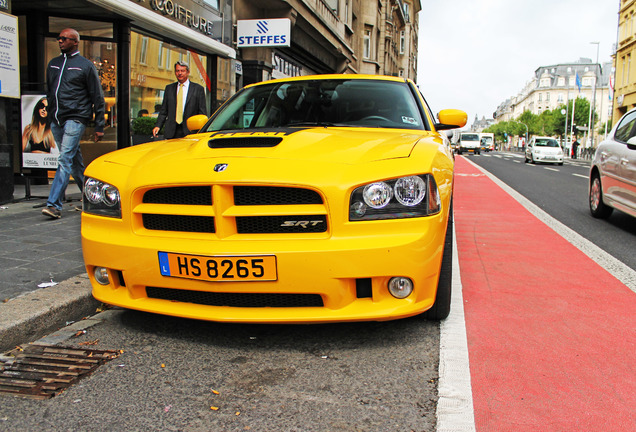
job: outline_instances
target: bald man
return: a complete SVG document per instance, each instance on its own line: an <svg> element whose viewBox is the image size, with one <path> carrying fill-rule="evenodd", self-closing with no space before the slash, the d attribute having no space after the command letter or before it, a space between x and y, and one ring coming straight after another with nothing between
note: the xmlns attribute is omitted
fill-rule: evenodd
<svg viewBox="0 0 636 432"><path fill-rule="evenodd" d="M62 200L72 174L81 191L83 190L84 168L80 147L80 140L89 122L95 117L95 142L100 141L104 134L105 114L105 104L100 80L93 63L79 54L80 35L76 30L68 28L61 31L57 40L62 54L49 62L47 69L47 97L49 106L48 115L51 122L51 129L60 153L58 159L58 168L51 186L46 208L42 209L42 214L54 219L61 218Z"/></svg>

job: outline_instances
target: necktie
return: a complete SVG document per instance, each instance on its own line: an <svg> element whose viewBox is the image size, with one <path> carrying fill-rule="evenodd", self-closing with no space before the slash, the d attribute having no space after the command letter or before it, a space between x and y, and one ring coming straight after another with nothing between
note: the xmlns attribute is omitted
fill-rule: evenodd
<svg viewBox="0 0 636 432"><path fill-rule="evenodd" d="M180 125L183 121L183 84L179 82L179 86L177 94L176 109L176 123Z"/></svg>

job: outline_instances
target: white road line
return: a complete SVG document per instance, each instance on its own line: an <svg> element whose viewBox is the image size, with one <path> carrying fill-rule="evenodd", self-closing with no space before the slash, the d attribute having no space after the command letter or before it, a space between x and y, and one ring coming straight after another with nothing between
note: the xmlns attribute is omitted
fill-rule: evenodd
<svg viewBox="0 0 636 432"><path fill-rule="evenodd" d="M558 169L546 167L544 167L544 169L553 171L558 172L560 172L560 170Z"/></svg>
<svg viewBox="0 0 636 432"><path fill-rule="evenodd" d="M512 161L515 163L519 163L519 164L522 162L515 160Z"/></svg>
<svg viewBox="0 0 636 432"><path fill-rule="evenodd" d="M571 175L587 179L589 178L588 176L575 173L574 173Z"/></svg>
<svg viewBox="0 0 636 432"><path fill-rule="evenodd" d="M463 301L461 278L456 240L456 236L454 235L452 285L452 307L449 315L440 325L440 351L437 414L437 432L472 432L477 431L475 425L466 330Z"/></svg>

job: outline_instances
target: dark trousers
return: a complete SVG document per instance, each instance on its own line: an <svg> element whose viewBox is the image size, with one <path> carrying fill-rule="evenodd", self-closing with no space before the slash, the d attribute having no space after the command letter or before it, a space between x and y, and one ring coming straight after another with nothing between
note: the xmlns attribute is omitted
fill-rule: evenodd
<svg viewBox="0 0 636 432"><path fill-rule="evenodd" d="M176 127L175 133L173 138L183 138L186 134L184 133L184 129L183 124L177 124Z"/></svg>

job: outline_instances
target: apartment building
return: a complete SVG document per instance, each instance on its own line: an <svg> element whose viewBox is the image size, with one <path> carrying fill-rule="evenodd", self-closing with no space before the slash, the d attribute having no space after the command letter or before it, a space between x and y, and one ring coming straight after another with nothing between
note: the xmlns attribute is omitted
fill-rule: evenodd
<svg viewBox="0 0 636 432"><path fill-rule="evenodd" d="M610 89L609 84L613 71L611 62L606 62L602 64L593 63L591 59L581 58L575 62L541 66L536 69L534 75L517 95L510 98L500 104L495 113L495 121L508 121L518 117L526 110L538 116L545 111L552 110L560 106L565 105L568 100L581 97L587 99L591 106L594 102L596 112L599 117L595 119L596 126L605 122L611 117Z"/></svg>
<svg viewBox="0 0 636 432"><path fill-rule="evenodd" d="M636 0L620 0L617 49L615 55L616 72L614 83L614 91L613 118L615 122L630 109L636 107L636 75L632 62L636 57Z"/></svg>

